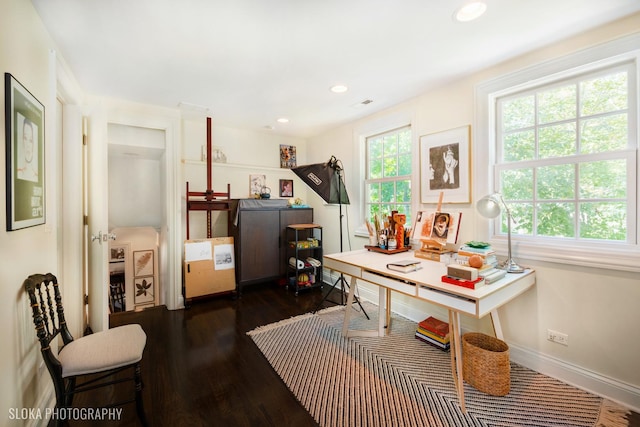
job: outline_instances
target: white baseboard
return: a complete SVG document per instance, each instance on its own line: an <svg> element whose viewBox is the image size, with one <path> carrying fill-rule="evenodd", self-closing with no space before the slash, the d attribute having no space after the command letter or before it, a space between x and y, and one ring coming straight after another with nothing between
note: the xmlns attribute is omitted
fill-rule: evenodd
<svg viewBox="0 0 640 427"><path fill-rule="evenodd" d="M529 349L508 343L510 348L510 357L511 361L530 369L623 405L636 412L640 412L640 388L580 367ZM417 322L425 317L424 311L403 302L396 300L392 304L392 311L406 318ZM359 297L363 300L378 304L378 293L376 289L358 286ZM327 279L332 279L330 274Z"/></svg>
<svg viewBox="0 0 640 427"><path fill-rule="evenodd" d="M640 388L597 373L535 351L509 343L511 361L538 372L616 402L631 409L636 412L640 412Z"/></svg>

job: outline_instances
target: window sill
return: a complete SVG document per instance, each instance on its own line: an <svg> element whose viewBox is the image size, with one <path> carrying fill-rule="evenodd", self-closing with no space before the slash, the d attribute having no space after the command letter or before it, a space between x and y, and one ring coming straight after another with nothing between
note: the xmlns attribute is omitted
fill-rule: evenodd
<svg viewBox="0 0 640 427"><path fill-rule="evenodd" d="M512 256L517 260L522 258L537 261L613 270L619 271L640 272L640 247L628 245L603 245L593 249L549 242L529 242L512 240ZM498 254L507 255L507 238L495 238L490 242Z"/></svg>

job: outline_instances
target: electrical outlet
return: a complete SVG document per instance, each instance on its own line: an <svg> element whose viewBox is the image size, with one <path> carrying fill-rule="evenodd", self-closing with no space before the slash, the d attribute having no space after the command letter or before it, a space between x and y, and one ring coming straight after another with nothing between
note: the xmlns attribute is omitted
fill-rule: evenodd
<svg viewBox="0 0 640 427"><path fill-rule="evenodd" d="M568 339L568 335L560 332L549 329L547 331L547 339L550 341L563 345L568 346L569 344Z"/></svg>

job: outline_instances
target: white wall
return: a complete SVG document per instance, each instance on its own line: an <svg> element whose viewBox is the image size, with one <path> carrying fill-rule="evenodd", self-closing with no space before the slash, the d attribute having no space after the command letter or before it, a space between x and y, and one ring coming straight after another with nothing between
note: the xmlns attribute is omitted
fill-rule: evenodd
<svg viewBox="0 0 640 427"><path fill-rule="evenodd" d="M162 226L163 212L165 208L165 189L162 163L165 151L165 131L158 129L152 129L120 124L108 124L109 158L109 229L116 227L137 227L150 226L159 230Z"/></svg>
<svg viewBox="0 0 640 427"><path fill-rule="evenodd" d="M56 136L52 131L55 121L55 84L49 77L51 42L30 2L19 0L3 0L0 18L0 70L10 73L19 81L45 106L46 216L46 224L10 232L6 232L5 197L0 197L0 325L0 362L0 421L3 425L9 417L9 408L20 408L45 407L52 389L47 370L38 370L42 360L30 312L30 308L22 286L24 280L29 274L51 272L57 275L59 262L57 250L58 234L57 226L58 220L58 164ZM5 114L0 114L0 163L4 171L5 159ZM0 187L4 195L5 183L5 173L0 175ZM4 100L4 83L0 90L0 99ZM68 297L63 286L64 297Z"/></svg>
<svg viewBox="0 0 640 427"><path fill-rule="evenodd" d="M519 254L519 262L536 269L537 281L536 287L499 310L506 340L511 346L513 360L621 401L637 410L640 406L640 371L636 368L640 355L640 311L636 308L640 297L640 279L639 274L532 261ZM320 161L330 154L335 154L343 160L347 174L347 186L351 196L361 197L362 185L358 174L362 165L360 144L363 136L374 133L369 130L400 120L411 120L415 144L419 136L465 125L472 125L473 152L476 159L485 148L473 139L475 85L492 78L637 31L640 26L640 13L629 18L497 66L469 78L447 84L386 111L338 128L310 140L308 155L310 162ZM472 205L451 205L453 209L464 211L459 241L488 239L488 222L479 220ZM396 297L393 308L416 320L421 320L427 313L446 316L440 308L417 303L409 298ZM325 226L325 247L335 251L339 246L326 239L338 230L333 225L334 211L315 202L317 221ZM487 168L480 164L474 164L473 199L477 200L489 191L486 180ZM363 224L360 206L350 206L349 224L354 250L368 243L364 238L354 236L353 231ZM480 330L489 333L492 329L489 318L480 320L463 318L463 328ZM546 340L547 328L568 333L570 345L565 347ZM375 300L373 289L364 286L363 294ZM414 187L414 200L419 200L419 185ZM415 183L419 182L419 169L414 169Z"/></svg>

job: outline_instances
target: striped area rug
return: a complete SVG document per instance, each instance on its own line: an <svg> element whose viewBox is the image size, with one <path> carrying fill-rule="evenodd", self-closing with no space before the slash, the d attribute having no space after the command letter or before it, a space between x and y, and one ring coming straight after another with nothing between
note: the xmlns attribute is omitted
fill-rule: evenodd
<svg viewBox="0 0 640 427"><path fill-rule="evenodd" d="M258 328L248 333L284 382L320 425L324 427L407 426L537 426L541 427L562 426L626 426L626 410L611 402L515 364L511 363L511 391L507 396L497 397L484 394L465 384L466 415L461 412L453 381L449 355L414 338L416 324L394 315L391 336L345 338L340 334L345 307L337 306L312 314L307 314ZM352 326L371 329L377 325L377 307L367 304L365 308L372 318L369 322L361 315L354 316Z"/></svg>

